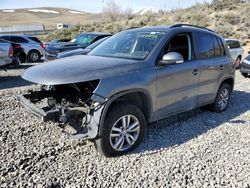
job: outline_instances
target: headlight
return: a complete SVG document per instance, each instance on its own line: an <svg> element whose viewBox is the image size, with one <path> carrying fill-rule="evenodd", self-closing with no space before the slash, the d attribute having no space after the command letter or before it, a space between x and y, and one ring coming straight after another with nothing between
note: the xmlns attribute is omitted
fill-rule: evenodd
<svg viewBox="0 0 250 188"><path fill-rule="evenodd" d="M248 64L250 65L250 61L245 59L244 58L243 63Z"/></svg>

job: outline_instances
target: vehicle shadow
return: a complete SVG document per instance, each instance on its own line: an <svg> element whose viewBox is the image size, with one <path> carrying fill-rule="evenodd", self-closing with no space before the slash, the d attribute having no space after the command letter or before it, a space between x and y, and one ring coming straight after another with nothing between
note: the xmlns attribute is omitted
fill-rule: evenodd
<svg viewBox="0 0 250 188"><path fill-rule="evenodd" d="M139 153L148 152L149 155L154 153L154 151L174 146L180 145L205 133L211 129L218 127L224 123L229 122L231 125L236 124L246 124L247 122L241 119L235 119L236 117L249 110L250 110L250 103L246 102L250 97L250 93L242 91L234 91L228 108L226 112L220 113L214 113L209 111L204 108L200 108L161 120L155 123L149 125L145 138L143 142L133 153Z"/></svg>
<svg viewBox="0 0 250 188"><path fill-rule="evenodd" d="M21 76L7 76L3 77L0 77L0 90L3 89L7 89L16 87L27 86L31 85L32 83L29 82L24 80L24 79L21 78Z"/></svg>

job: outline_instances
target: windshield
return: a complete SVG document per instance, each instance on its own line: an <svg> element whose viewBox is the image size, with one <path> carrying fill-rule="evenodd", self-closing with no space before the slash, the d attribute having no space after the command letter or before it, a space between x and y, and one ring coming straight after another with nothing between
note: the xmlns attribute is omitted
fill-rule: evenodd
<svg viewBox="0 0 250 188"><path fill-rule="evenodd" d="M97 56L114 57L118 58L137 59L145 59L147 56L162 37L162 36L166 34L165 32L138 32L130 33L132 32L126 33L120 33L108 39L99 45L90 52L89 55Z"/></svg>
<svg viewBox="0 0 250 188"><path fill-rule="evenodd" d="M93 35L85 34L81 35L78 35L76 38L75 43L79 45L88 45L92 43L96 38L98 36Z"/></svg>

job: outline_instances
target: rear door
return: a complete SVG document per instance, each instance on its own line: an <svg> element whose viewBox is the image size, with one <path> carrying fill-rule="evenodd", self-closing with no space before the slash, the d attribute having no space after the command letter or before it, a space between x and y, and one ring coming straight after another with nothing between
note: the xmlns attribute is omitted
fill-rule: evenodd
<svg viewBox="0 0 250 188"><path fill-rule="evenodd" d="M157 120L179 112L186 111L192 109L196 106L196 100L198 89L199 73L198 66L198 62L194 60L194 53L193 33L179 33L172 38L166 45L163 50L163 54L167 54L169 52L176 52L181 54L184 58L184 63L167 65L162 67L156 67L157 77L157 94L156 98L157 114Z"/></svg>
<svg viewBox="0 0 250 188"><path fill-rule="evenodd" d="M226 55L224 47L223 47L221 39L215 35L210 34L210 33L201 32L197 32L195 39L197 44L197 55L196 57L199 62L200 66L199 65L200 74L199 87L199 91L197 101L197 105L200 106L213 102L215 98L217 91L218 85L223 76L224 72L225 64L230 61Z"/></svg>

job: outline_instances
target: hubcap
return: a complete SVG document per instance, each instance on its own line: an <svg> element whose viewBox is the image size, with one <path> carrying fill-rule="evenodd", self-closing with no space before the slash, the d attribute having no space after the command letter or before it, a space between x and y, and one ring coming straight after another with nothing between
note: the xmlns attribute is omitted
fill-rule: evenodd
<svg viewBox="0 0 250 188"><path fill-rule="evenodd" d="M39 55L37 53L33 53L31 54L31 58L33 61L37 61L39 59Z"/></svg>
<svg viewBox="0 0 250 188"><path fill-rule="evenodd" d="M135 116L131 115L125 115L116 121L112 127L110 134L110 143L114 150L119 151L124 151L128 149L132 146L133 146L137 139L138 139L140 131L140 125L139 121Z"/></svg>
<svg viewBox="0 0 250 188"><path fill-rule="evenodd" d="M229 97L229 93L228 89L224 88L226 89L223 89L219 97L218 106L220 110L224 110L226 107L228 103Z"/></svg>

